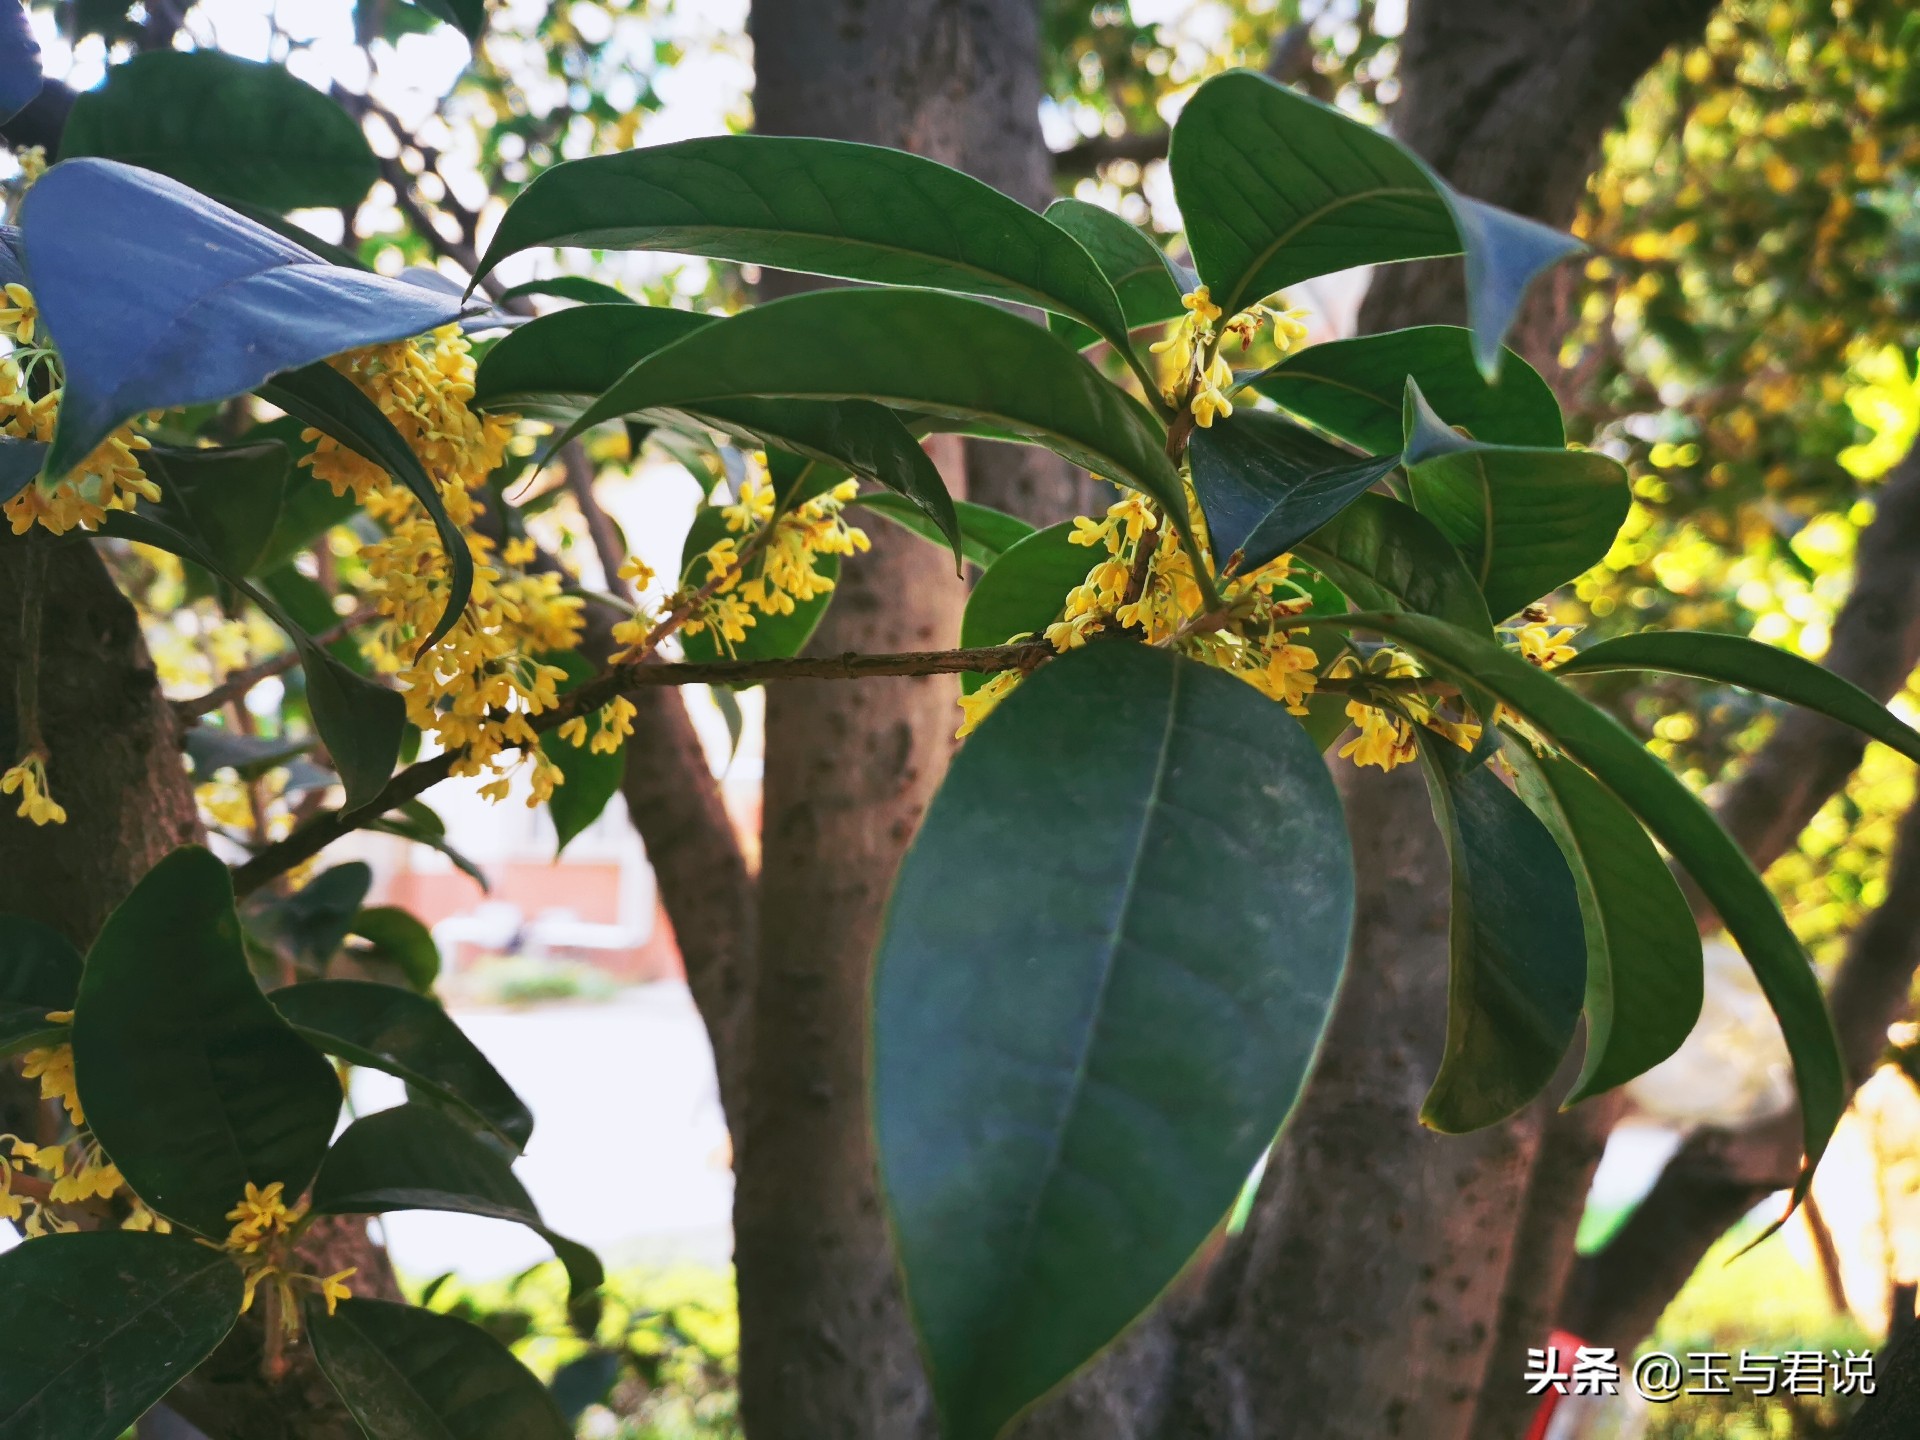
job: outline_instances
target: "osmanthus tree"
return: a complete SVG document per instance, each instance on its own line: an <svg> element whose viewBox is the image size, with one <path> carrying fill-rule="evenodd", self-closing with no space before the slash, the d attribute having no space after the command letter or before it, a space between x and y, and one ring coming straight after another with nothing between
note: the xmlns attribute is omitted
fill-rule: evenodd
<svg viewBox="0 0 1920 1440"><path fill-rule="evenodd" d="M266 200L249 214L94 146L33 177L1 254L11 352L0 367L5 564L27 578L5 826L73 824L40 722L40 628L62 612L62 553L94 543L284 628L292 644L274 734L207 723L187 741L196 767L306 789L286 825L236 824L215 851L189 844L153 865L86 950L19 916L0 922L0 1043L48 1099L36 1132L0 1139L0 1206L30 1238L0 1258L0 1437L113 1438L211 1353L244 1312L263 1309L269 1374L309 1353L369 1437L565 1435L546 1390L497 1342L458 1319L354 1294L357 1276L310 1266L301 1244L318 1217L431 1207L517 1220L549 1238L570 1276L577 1324L592 1334L598 1262L545 1226L511 1169L532 1117L429 996L434 957L412 917L364 908L365 867L311 865L333 839L370 827L445 846L419 796L449 774L479 778L497 799L523 780L566 838L611 796L639 687L961 672L961 749L896 882L872 993L874 1115L886 1206L945 1435L988 1438L1114 1339L1169 1285L1224 1218L1297 1097L1342 976L1355 893L1345 826L1323 751L1365 766L1420 765L1454 864L1447 1042L1422 1118L1446 1133L1494 1125L1544 1090L1586 1018L1587 1058L1570 1103L1620 1084L1671 1053L1692 1026L1701 993L1700 941L1662 850L1712 899L1773 1002L1796 1067L1809 1173L1837 1119L1846 1079L1814 974L1759 877L1693 793L1568 679L1641 668L1740 685L1830 714L1919 758L1920 738L1861 692L1795 656L1731 636L1642 633L1579 649L1531 608L1605 555L1628 508L1625 473L1604 454L1568 448L1552 392L1501 343L1532 277L1579 248L1567 237L1458 194L1395 141L1252 73L1213 78L1181 111L1170 155L1195 275L1106 211L1066 201L1041 215L931 160L855 144L732 135L583 159L544 172L511 205L473 279L519 251L548 246L659 249L859 281L720 317L604 299L528 320L322 254ZM677 577L625 566L636 602L588 592L539 554L514 495L530 464L606 421L757 457L697 518ZM870 510L980 570L953 649L802 657L841 563L859 564ZM1278 291L1351 264L1464 254L1471 321L1300 348ZM1116 485L1111 508L1047 530L951 497L920 441L941 431L1043 445ZM315 612L287 557L345 522L359 610ZM343 1097L331 1057L404 1077L410 1101L336 1130ZM587 606L618 609L609 664L581 653ZM1265 331L1283 358L1251 372L1232 361ZM263 677L244 671L206 697L205 715Z"/></svg>

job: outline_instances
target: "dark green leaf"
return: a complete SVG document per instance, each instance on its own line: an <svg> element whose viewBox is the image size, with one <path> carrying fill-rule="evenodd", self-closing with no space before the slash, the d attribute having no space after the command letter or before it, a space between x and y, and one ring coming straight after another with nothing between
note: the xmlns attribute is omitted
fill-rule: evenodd
<svg viewBox="0 0 1920 1440"><path fill-rule="evenodd" d="M320 1367L369 1440L572 1440L572 1433L544 1386L500 1342L469 1322L406 1305L370 1300L346 1300L331 1317L316 1303L307 1305L306 1320Z"/></svg>
<svg viewBox="0 0 1920 1440"><path fill-rule="evenodd" d="M422 9L454 25L471 41L477 41L485 31L487 20L487 0L412 0Z"/></svg>
<svg viewBox="0 0 1920 1440"><path fill-rule="evenodd" d="M103 159L63 161L33 186L21 208L30 287L65 368L65 388L48 470L60 476L84 459L120 424L146 411L222 400L253 390L269 377L351 349L422 333L459 318L459 299L365 272L330 265L298 245L162 176Z"/></svg>
<svg viewBox="0 0 1920 1440"><path fill-rule="evenodd" d="M1461 551L1485 595L1489 611L1496 619L1507 617L1597 565L1609 551L1629 508L1632 492L1621 464L1594 451L1487 445L1454 433L1427 405L1415 381L1408 380L1407 436L1404 457L1415 505Z"/></svg>
<svg viewBox="0 0 1920 1440"><path fill-rule="evenodd" d="M63 157L98 156L163 173L208 194L233 197L279 211L303 208L354 208L379 178L378 161L356 122L338 104L281 66L247 60L209 48L192 51L160 50L137 55L109 70L104 85L77 98L60 141Z"/></svg>
<svg viewBox="0 0 1920 1440"><path fill-rule="evenodd" d="M39 442L16 439L11 437L0 437L0 505L23 491L33 482L42 469L49 447Z"/></svg>
<svg viewBox="0 0 1920 1440"><path fill-rule="evenodd" d="M1586 1056L1583 1070L1566 1100L1570 1105L1630 1080L1672 1055L1692 1030L1702 1005L1703 967L1700 935L1685 899L1670 870L1632 813L1577 765L1516 742L1505 749L1516 772L1519 794L1552 834L1570 868L1579 898L1586 938Z"/></svg>
<svg viewBox="0 0 1920 1440"><path fill-rule="evenodd" d="M625 770L624 744L611 753L596 753L587 745L575 746L551 732L540 738L540 749L559 769L564 779L548 802L548 811L556 832L556 860L575 839L599 818L619 789ZM589 731L599 722L589 717ZM749 639L757 632L749 631Z"/></svg>
<svg viewBox="0 0 1920 1440"><path fill-rule="evenodd" d="M586 1409L607 1399L621 1372L623 1357L618 1351L597 1348L557 1368L548 1389L569 1424L576 1424Z"/></svg>
<svg viewBox="0 0 1920 1440"><path fill-rule="evenodd" d="M583 276L564 275L529 281L509 287L499 296L499 303L504 304L516 299L539 295L545 295L582 303L614 303L634 305L638 303L615 287Z"/></svg>
<svg viewBox="0 0 1920 1440"><path fill-rule="evenodd" d="M448 1211L511 1221L529 1227L553 1245L566 1270L576 1300L599 1288L604 1278L599 1262L588 1249L554 1234L544 1225L533 1202L500 1154L453 1120L426 1105L410 1103L370 1115L349 1126L329 1152L314 1183L313 1209L325 1214L375 1214L408 1209Z"/></svg>
<svg viewBox="0 0 1920 1440"><path fill-rule="evenodd" d="M1112 287L1079 243L1023 206L960 171L902 151L825 139L734 135L695 139L563 163L541 174L510 206L478 269L482 277L505 257L532 247L554 245L671 251L882 284L932 288L1027 303L1079 320L1125 349L1126 324Z"/></svg>
<svg viewBox="0 0 1920 1440"><path fill-rule="evenodd" d="M1493 630L1484 599L1458 554L1433 525L1411 507L1385 496L1366 494L1360 496L1332 522L1298 544L1297 552L1363 608L1387 608L1433 615L1478 634L1490 636Z"/></svg>
<svg viewBox="0 0 1920 1440"><path fill-rule="evenodd" d="M0 1257L0 1440L114 1440L212 1352L233 1326L241 1304L242 1274L229 1256L183 1237L109 1230L44 1236Z"/></svg>
<svg viewBox="0 0 1920 1440"><path fill-rule="evenodd" d="M533 1129L533 1115L489 1061L435 1001L398 987L354 980L321 980L278 989L269 997L288 1022L318 1048L352 1063L388 1072L442 1102L462 1109L517 1152L525 1148Z"/></svg>
<svg viewBox="0 0 1920 1440"><path fill-rule="evenodd" d="M1084 581L1105 552L1070 543L1074 528L1069 521L1040 530L1013 545L979 577L968 599L962 618L960 646L970 648L1001 645L1019 635L1038 635L1060 617L1067 592ZM971 694L989 677L970 672L962 675L962 689Z"/></svg>
<svg viewBox="0 0 1920 1440"><path fill-rule="evenodd" d="M1329 433L1374 453L1398 452L1404 443L1403 408L1407 380L1412 378L1442 417L1484 443L1563 449L1564 425L1556 396L1538 372L1510 350L1504 355L1498 382L1488 382L1474 366L1471 332L1459 327L1433 325L1321 343L1297 351L1249 382L1254 390Z"/></svg>
<svg viewBox="0 0 1920 1440"><path fill-rule="evenodd" d="M449 562L448 595L440 618L420 648L431 648L458 622L466 606L473 583L473 561L465 536L449 517L438 488L408 444L374 402L354 382L327 364L318 363L277 375L256 390L264 398L378 466L402 483L433 521Z"/></svg>
<svg viewBox="0 0 1920 1440"><path fill-rule="evenodd" d="M318 974L341 948L372 885L373 875L367 863L354 861L334 866L320 873L300 889L285 895L266 895L249 903L249 929L281 950L298 967Z"/></svg>
<svg viewBox="0 0 1920 1440"><path fill-rule="evenodd" d="M209 449L176 449L156 446L142 455L141 466L163 492L159 513L179 529L198 538L227 569L245 576L254 571L278 522L290 470L289 454L283 444L272 443Z"/></svg>
<svg viewBox="0 0 1920 1440"><path fill-rule="evenodd" d="M660 407L706 412L739 399L865 400L968 422L985 422L1035 440L1112 479L1148 493L1179 519L1185 516L1184 496L1153 417L1056 338L1016 315L964 298L927 292L842 289L793 295L700 329L635 364L569 428L568 436L606 419ZM942 532L952 533L950 511Z"/></svg>
<svg viewBox="0 0 1920 1440"><path fill-rule="evenodd" d="M991 565L1010 547L1034 532L1034 527L1022 520L986 506L957 500L955 510L960 529L962 553L967 561L983 569ZM945 541L924 514L901 497L891 494L865 494L853 503L879 514L926 540L944 547Z"/></svg>
<svg viewBox="0 0 1920 1440"><path fill-rule="evenodd" d="M156 1211L207 1236L225 1237L228 1211L241 1199L246 1184L284 1183L288 1197L304 1191L325 1152L342 1100L334 1068L288 1026L261 993L248 968L227 868L205 849L186 846L159 862L109 918L86 961L72 1028L76 1080L89 1125L134 1191Z"/></svg>
<svg viewBox="0 0 1920 1440"><path fill-rule="evenodd" d="M1742 687L1827 715L1915 760L1920 760L1920 735L1856 685L1828 669L1782 649L1743 636L1692 632L1647 632L1601 641L1555 669L1560 676L1627 670L1652 670Z"/></svg>
<svg viewBox="0 0 1920 1440"><path fill-rule="evenodd" d="M315 741L310 738L252 736L201 723L186 731L183 743L197 781L209 780L222 769L233 770L243 781L256 779L313 748Z"/></svg>
<svg viewBox="0 0 1920 1440"><path fill-rule="evenodd" d="M455 867L475 881L484 892L490 892L490 884L482 868L447 841L444 826L434 812L421 801L409 802L395 811L366 822L362 828L389 834L427 846L446 856Z"/></svg>
<svg viewBox="0 0 1920 1440"><path fill-rule="evenodd" d="M0 123L10 119L39 95L44 83L39 46L33 34L24 0L0 0Z"/></svg>
<svg viewBox="0 0 1920 1440"><path fill-rule="evenodd" d="M1702 801L1610 716L1584 700L1559 680L1488 640L1423 615L1374 613L1302 622L1385 634L1446 677L1468 681L1496 695L1567 756L1587 769L1638 817L1699 885L1754 971L1780 1024L1796 1072L1807 1161L1794 1197L1800 1198L1844 1108L1848 1091L1845 1067L1816 974L1764 882Z"/></svg>
<svg viewBox="0 0 1920 1440"><path fill-rule="evenodd" d="M331 528L346 521L358 511L358 505L351 494L336 495L329 484L314 477L308 469L296 468L290 474L277 524L266 544L253 573L264 576L289 565L298 554L313 547Z"/></svg>
<svg viewBox="0 0 1920 1440"><path fill-rule="evenodd" d="M280 626L300 650L309 711L344 786L349 807L365 804L377 795L393 772L405 724L405 702L398 693L352 671L313 641L272 598L224 566L199 543L144 513L111 511L97 533L146 544L192 560L234 585Z"/></svg>
<svg viewBox="0 0 1920 1440"><path fill-rule="evenodd" d="M1236 552L1244 552L1237 568L1244 574L1262 567L1331 521L1341 510L1399 467L1399 455L1359 457L1274 414L1244 409L1193 434L1189 447L1192 482L1206 515L1213 552L1223 563Z"/></svg>
<svg viewBox="0 0 1920 1440"><path fill-rule="evenodd" d="M1340 803L1320 754L1285 710L1230 676L1150 647L1099 642L1045 665L1012 693L959 753L900 872L876 965L873 1075L879 1165L909 1294L948 1440L984 1440L1111 1340L1163 1290L1226 1213L1296 1098L1333 1000L1353 915L1351 860Z"/></svg>
<svg viewBox="0 0 1920 1440"><path fill-rule="evenodd" d="M1545 268L1584 248L1562 232L1457 194L1398 140L1251 71L1236 71L1211 78L1187 101L1174 128L1168 165L1199 274L1228 315L1300 281L1362 265L1465 253L1468 305L1480 369L1491 372L1530 281Z"/></svg>
<svg viewBox="0 0 1920 1440"><path fill-rule="evenodd" d="M1491 1126L1522 1109L1548 1084L1571 1043L1581 1010L1586 963L1581 907L1567 866L1542 824L1487 765L1474 765L1447 741L1432 742L1423 733L1420 743L1434 812L1450 856L1452 875L1447 1030L1441 1065L1420 1111L1422 1123L1442 1133L1459 1134Z"/></svg>
<svg viewBox="0 0 1920 1440"><path fill-rule="evenodd" d="M441 969L441 957L431 931L413 914L397 906L363 907L354 920L349 934L368 942L368 950L355 958L378 960L393 965L404 977L411 989L425 996L431 991Z"/></svg>
<svg viewBox="0 0 1920 1440"><path fill-rule="evenodd" d="M1130 331L1178 318L1183 313L1182 290L1165 255L1151 239L1112 211L1078 199L1058 199L1048 206L1044 218L1068 233L1082 245L1113 287ZM1048 327L1078 350L1101 340L1100 334L1063 315L1050 315Z"/></svg>
<svg viewBox="0 0 1920 1440"><path fill-rule="evenodd" d="M0 1059L38 1045L56 1043L65 1036L66 1025L48 1020L48 1013L72 1010L81 974L81 958L70 943L57 932L27 917L0 913Z"/></svg>

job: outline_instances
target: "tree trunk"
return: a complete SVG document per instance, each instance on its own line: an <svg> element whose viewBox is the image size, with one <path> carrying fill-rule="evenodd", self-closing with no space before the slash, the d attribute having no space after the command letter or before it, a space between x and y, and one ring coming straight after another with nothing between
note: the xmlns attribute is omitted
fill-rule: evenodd
<svg viewBox="0 0 1920 1440"><path fill-rule="evenodd" d="M754 1440L854 1440L930 1433L925 1380L905 1312L876 1187L866 1092L869 971L883 908L897 864L944 770L958 718L951 678L862 683L793 683L770 691L757 949L745 1033L744 1106L736 1132L736 1253L742 1333L742 1414ZM761 130L892 144L972 171L1009 188L1037 190L1037 16L1032 0L919 0L879 7L856 0L756 0L750 22L757 55L756 117ZM902 534L876 533L874 551L847 569L814 646L820 653L929 647L952 643L965 593L940 552ZM1046 499L1045 465L998 449L980 451L989 500L1011 505ZM960 443L945 439L930 446L956 494L965 493Z"/></svg>

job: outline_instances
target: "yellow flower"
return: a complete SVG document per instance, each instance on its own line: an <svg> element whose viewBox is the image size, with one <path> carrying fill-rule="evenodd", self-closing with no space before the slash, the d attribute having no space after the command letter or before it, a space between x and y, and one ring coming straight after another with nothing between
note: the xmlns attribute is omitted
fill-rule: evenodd
<svg viewBox="0 0 1920 1440"><path fill-rule="evenodd" d="M318 1280L319 1291L325 1303L328 1316L334 1316L338 1301L351 1298L352 1291L345 1281L357 1273L357 1267L351 1267Z"/></svg>
<svg viewBox="0 0 1920 1440"><path fill-rule="evenodd" d="M1358 700L1351 700L1346 706L1346 713L1360 728L1360 734L1342 746L1338 753L1341 758L1352 758L1357 766L1377 766L1386 772L1417 757L1417 748L1412 725L1403 718Z"/></svg>
<svg viewBox="0 0 1920 1440"><path fill-rule="evenodd" d="M652 585L656 577L653 569L637 556L631 556L619 568L617 573L620 578L630 582L636 591L644 591Z"/></svg>
<svg viewBox="0 0 1920 1440"><path fill-rule="evenodd" d="M85 1117L75 1084L72 1047L69 1043L29 1050L23 1056L23 1077L27 1079L39 1078L41 1099L58 1099L65 1108L71 1121L76 1127L84 1125Z"/></svg>
<svg viewBox="0 0 1920 1440"><path fill-rule="evenodd" d="M517 537L507 541L500 552L503 563L516 568L524 568L534 560L538 553L538 547L532 539L527 537Z"/></svg>
<svg viewBox="0 0 1920 1440"><path fill-rule="evenodd" d="M38 826L49 824L64 824L68 818L66 810L51 797L48 787L45 756L38 752L27 756L0 777L0 794L19 794L20 801L16 814Z"/></svg>
<svg viewBox="0 0 1920 1440"><path fill-rule="evenodd" d="M1543 668L1550 668L1574 657L1576 653L1575 647L1568 642L1568 638L1578 631L1576 627L1555 628L1543 623L1528 623L1512 632L1512 638L1520 654L1533 665Z"/></svg>
<svg viewBox="0 0 1920 1440"><path fill-rule="evenodd" d="M964 738L972 733L1019 682L1022 677L1017 670L1007 670L994 675L970 694L962 695L959 702L963 712L963 722L955 733L956 738Z"/></svg>
<svg viewBox="0 0 1920 1440"><path fill-rule="evenodd" d="M37 306L30 291L20 283L7 283L0 291L5 303L0 305L0 329L21 345L31 345L35 337L38 315Z"/></svg>
<svg viewBox="0 0 1920 1440"><path fill-rule="evenodd" d="M266 1242L284 1237L305 1215L305 1203L288 1208L283 1199L284 1182L273 1182L262 1189L248 1180L243 1199L224 1217L235 1222L226 1242L226 1248L247 1253L255 1252Z"/></svg>
<svg viewBox="0 0 1920 1440"><path fill-rule="evenodd" d="M1196 424L1202 428L1210 428L1215 419L1231 416L1233 407L1225 392L1234 383L1231 367L1217 355L1199 383L1190 405Z"/></svg>

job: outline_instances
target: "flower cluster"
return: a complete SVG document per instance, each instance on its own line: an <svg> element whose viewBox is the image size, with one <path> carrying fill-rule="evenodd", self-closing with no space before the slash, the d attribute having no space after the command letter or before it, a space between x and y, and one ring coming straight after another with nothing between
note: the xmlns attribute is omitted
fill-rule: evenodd
<svg viewBox="0 0 1920 1440"><path fill-rule="evenodd" d="M1235 384L1234 372L1219 349L1225 334L1236 337L1244 351L1267 323L1272 322L1276 347L1283 356L1300 343L1307 334L1302 311L1274 309L1257 303L1221 324L1223 310L1212 302L1209 287L1202 285L1181 298L1186 312L1150 350L1155 354L1170 355L1173 374L1165 396L1169 404L1190 410L1198 427L1209 428L1215 419L1230 416L1234 410L1229 395Z"/></svg>
<svg viewBox="0 0 1920 1440"><path fill-rule="evenodd" d="M37 749L0 775L0 794L20 796L16 814L38 826L49 824L64 824L67 819L66 809L53 799L48 787L45 754Z"/></svg>
<svg viewBox="0 0 1920 1440"><path fill-rule="evenodd" d="M28 1050L21 1058L23 1078L40 1081L40 1098L61 1103L75 1131L62 1143L38 1144L10 1134L0 1134L0 1220L18 1221L30 1238L77 1229L77 1222L56 1208L111 1200L125 1189L124 1178L89 1131L75 1083L71 1044L62 1043ZM120 1221L123 1228L146 1230L166 1225L130 1196L131 1208ZM49 1025L70 1024L72 1012L58 1011L47 1014ZM20 1176L30 1176L30 1184L22 1184Z"/></svg>
<svg viewBox="0 0 1920 1440"><path fill-rule="evenodd" d="M475 361L456 325L417 339L362 349L331 362L369 395L407 441L436 485L450 519L467 533L476 564L470 603L452 631L430 651L418 649L444 609L452 571L435 524L409 491L376 465L317 431L304 432L315 448L303 461L338 494L352 494L388 532L362 552L368 573L376 583L379 618L362 637L362 649L378 670L396 676L406 698L409 719L445 750L461 752L453 774L491 777L481 792L494 800L505 798L514 766L502 757L516 748L530 771L533 805L549 798L563 775L537 748L531 718L555 707L567 673L537 657L574 648L581 634L580 599L562 593L563 576L526 572L530 548L512 541L502 549L470 528L483 507L475 494L504 459L512 418L477 415L470 407Z"/></svg>
<svg viewBox="0 0 1920 1440"><path fill-rule="evenodd" d="M346 1281L358 1272L355 1266L324 1277L301 1271L288 1263L293 1246L304 1227L309 1207L304 1200L288 1206L284 1197L284 1182L273 1182L262 1188L248 1181L242 1199L225 1217L234 1223L223 1246L241 1263L244 1277L242 1312L249 1311L261 1286L269 1287L278 1303L276 1309L287 1332L292 1333L298 1322L297 1294L300 1286L309 1287L324 1300L328 1315L334 1314L338 1301L352 1296Z"/></svg>
<svg viewBox="0 0 1920 1440"><path fill-rule="evenodd" d="M720 510L728 532L694 559L677 592L660 603L664 621L645 608L613 630L626 659L641 659L678 617L678 632L691 636L710 631L724 650L743 643L760 615L785 615L833 588L835 580L815 567L820 555L850 556L870 549L869 536L845 519L844 507L858 495L858 482L849 479L777 515L774 493L762 459L756 456L741 484L738 500ZM633 560L621 573L643 591L654 575L645 565Z"/></svg>

